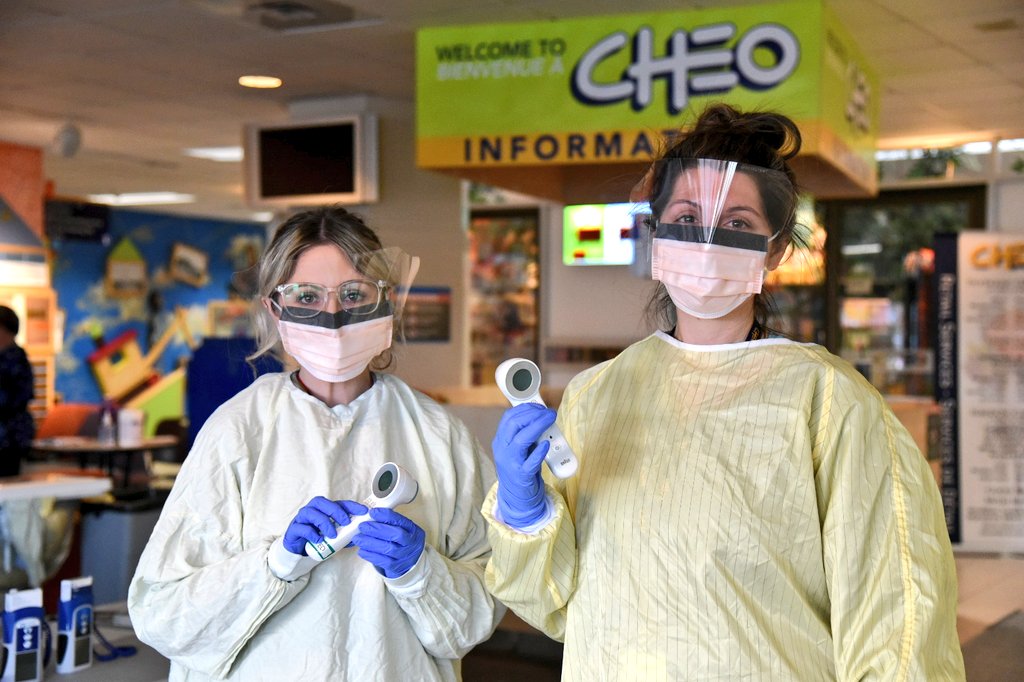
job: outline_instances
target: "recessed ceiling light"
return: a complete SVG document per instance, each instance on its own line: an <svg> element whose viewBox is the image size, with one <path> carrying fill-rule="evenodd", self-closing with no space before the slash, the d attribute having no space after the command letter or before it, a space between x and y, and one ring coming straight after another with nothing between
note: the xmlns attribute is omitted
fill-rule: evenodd
<svg viewBox="0 0 1024 682"><path fill-rule="evenodd" d="M892 150L879 150L875 152L875 157L876 161L899 161L909 158L909 150L903 149L894 149Z"/></svg>
<svg viewBox="0 0 1024 682"><path fill-rule="evenodd" d="M226 147L215 147L187 148L182 151L187 156L221 162L240 162L243 158L243 150L241 146L230 146Z"/></svg>
<svg viewBox="0 0 1024 682"><path fill-rule="evenodd" d="M238 78L239 84L245 87L253 88L268 89L279 88L282 84L282 79L273 76L251 75L244 75Z"/></svg>
<svg viewBox="0 0 1024 682"><path fill-rule="evenodd" d="M880 253L883 251L883 246L879 243L868 243L864 244L860 244L842 245L841 250L842 254L847 256L860 255L870 255Z"/></svg>
<svg viewBox="0 0 1024 682"><path fill-rule="evenodd" d="M91 194L87 196L91 202L116 206L125 206L171 204L194 203L195 195L164 191L166 192L147 192L112 194Z"/></svg>

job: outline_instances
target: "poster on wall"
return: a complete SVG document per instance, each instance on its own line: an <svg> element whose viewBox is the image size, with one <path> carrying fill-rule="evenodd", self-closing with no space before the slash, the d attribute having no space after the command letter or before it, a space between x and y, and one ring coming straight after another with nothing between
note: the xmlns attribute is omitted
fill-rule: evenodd
<svg viewBox="0 0 1024 682"><path fill-rule="evenodd" d="M178 242L173 245L169 270L172 277L176 280L198 288L209 282L208 266L209 262L209 256L205 251L190 245Z"/></svg>
<svg viewBox="0 0 1024 682"><path fill-rule="evenodd" d="M208 314L208 326L207 335L216 338L248 337L253 335L253 330L250 315L252 308L249 302L244 300L227 300L223 301L210 301L207 306Z"/></svg>
<svg viewBox="0 0 1024 682"><path fill-rule="evenodd" d="M126 237L120 240L107 257L104 281L104 289L107 296L116 299L123 299L144 296L149 287L149 280L146 262L138 249L132 241Z"/></svg>
<svg viewBox="0 0 1024 682"><path fill-rule="evenodd" d="M937 368L938 399L944 416L955 416L955 432L944 433L943 442L955 448L956 473L943 468L943 489L948 521L952 515L956 532L950 535L960 548L971 551L1024 552L1024 235L988 232L965 232L955 238L955 277L944 271L939 282L939 342ZM950 401L955 401L955 409L950 409ZM945 248L948 264L949 244Z"/></svg>
<svg viewBox="0 0 1024 682"><path fill-rule="evenodd" d="M403 325L405 341L410 342L435 341L450 341L451 295L451 290L447 287L411 287L406 299L403 312Z"/></svg>

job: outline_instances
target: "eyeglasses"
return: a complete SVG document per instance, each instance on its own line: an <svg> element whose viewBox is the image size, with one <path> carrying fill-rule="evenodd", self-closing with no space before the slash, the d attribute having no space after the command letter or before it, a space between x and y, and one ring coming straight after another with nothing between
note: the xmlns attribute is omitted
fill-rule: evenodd
<svg viewBox="0 0 1024 682"><path fill-rule="evenodd" d="M351 315L366 315L376 312L389 287L383 280L374 281L366 280L349 280L335 287L329 287L312 283L288 283L279 285L273 290L278 296L278 304L287 309L290 315L299 318L315 317L319 313L326 310L332 292L337 296L341 310Z"/></svg>

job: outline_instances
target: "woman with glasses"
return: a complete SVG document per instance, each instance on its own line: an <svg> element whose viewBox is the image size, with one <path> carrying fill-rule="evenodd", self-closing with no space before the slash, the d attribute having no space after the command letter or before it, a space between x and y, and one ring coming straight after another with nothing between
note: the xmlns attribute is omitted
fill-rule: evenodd
<svg viewBox="0 0 1024 682"><path fill-rule="evenodd" d="M556 419L579 463L574 478L544 482L540 469L548 444L533 444L557 416L540 405L520 405L505 412L492 445L499 481L485 503L493 552L487 571L488 585L507 606L554 638L565 641L562 680L963 680L964 674L956 629L957 582L941 499L928 464L884 400L850 365L815 344L798 343L771 334L761 290L764 274L777 266L794 238L798 192L788 161L800 151L800 132L789 118L773 113L742 113L720 104L699 115L692 129L677 136L639 185L634 200L649 205L652 231L652 278L660 282L651 304L661 330L571 380Z"/></svg>
<svg viewBox="0 0 1024 682"><path fill-rule="evenodd" d="M489 552L480 504L494 477L493 468L468 430L433 401L382 370L391 363L390 348L418 261L395 248L384 249L376 235L357 217L340 208L321 208L296 214L279 228L258 265L257 357L280 347L298 363L297 371L264 375L218 409L202 427L139 563L129 594L129 610L138 636L171 660L171 680L459 680L459 658L491 634L504 610L485 590L483 572ZM364 506L383 463L394 462L419 484L414 500L396 509ZM350 546L320 554L310 551L366 513Z"/></svg>

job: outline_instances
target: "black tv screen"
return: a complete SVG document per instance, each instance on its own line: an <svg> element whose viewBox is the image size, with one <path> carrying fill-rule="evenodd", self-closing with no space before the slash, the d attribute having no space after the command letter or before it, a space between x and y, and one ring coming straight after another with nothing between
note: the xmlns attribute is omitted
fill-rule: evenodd
<svg viewBox="0 0 1024 682"><path fill-rule="evenodd" d="M368 113L338 117L328 120L247 126L245 144L246 193L250 203L259 206L295 206L334 203L358 204L377 200L377 155L376 118Z"/></svg>
<svg viewBox="0 0 1024 682"><path fill-rule="evenodd" d="M260 130L259 137L261 162L259 172L263 196L268 198L301 195L351 193L355 192L355 125L350 122L322 126Z"/></svg>

